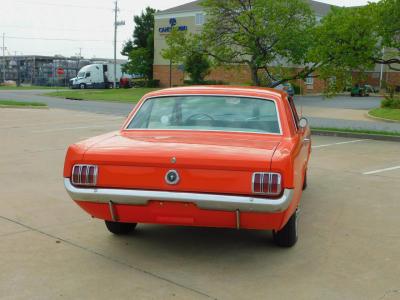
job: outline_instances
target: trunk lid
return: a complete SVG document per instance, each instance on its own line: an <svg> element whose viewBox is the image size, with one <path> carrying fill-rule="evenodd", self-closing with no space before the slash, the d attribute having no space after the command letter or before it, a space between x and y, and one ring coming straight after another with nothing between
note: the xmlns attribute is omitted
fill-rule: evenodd
<svg viewBox="0 0 400 300"><path fill-rule="evenodd" d="M105 187L166 190L221 193L236 193L247 194L251 193L251 185L252 173L258 171L269 171L273 154L280 141L281 136L273 136L261 134L198 132L151 132L135 131L118 133L89 147L85 153L84 158L85 163L99 165L99 176L98 187ZM180 177L180 182L174 186L166 183L165 176L169 170L176 170Z"/></svg>

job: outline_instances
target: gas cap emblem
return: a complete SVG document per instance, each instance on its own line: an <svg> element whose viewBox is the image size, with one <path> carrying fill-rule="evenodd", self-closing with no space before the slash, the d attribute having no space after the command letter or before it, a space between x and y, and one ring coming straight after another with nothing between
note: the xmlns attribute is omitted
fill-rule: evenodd
<svg viewBox="0 0 400 300"><path fill-rule="evenodd" d="M175 185L179 183L180 179L178 172L175 170L170 170L166 173L165 178L165 180L167 184L171 185Z"/></svg>

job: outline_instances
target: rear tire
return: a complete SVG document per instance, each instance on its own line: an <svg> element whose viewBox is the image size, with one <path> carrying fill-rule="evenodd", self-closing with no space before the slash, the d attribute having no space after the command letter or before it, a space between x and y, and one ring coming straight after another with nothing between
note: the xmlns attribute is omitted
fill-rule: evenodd
<svg viewBox="0 0 400 300"><path fill-rule="evenodd" d="M296 210L290 218L286 225L280 230L278 231L273 231L273 237L275 244L281 247L293 247L296 243L298 239L298 209L296 209Z"/></svg>
<svg viewBox="0 0 400 300"><path fill-rule="evenodd" d="M126 235L130 233L134 230L137 225L137 223L123 223L119 222L105 221L106 226L109 231L114 234L119 235Z"/></svg>

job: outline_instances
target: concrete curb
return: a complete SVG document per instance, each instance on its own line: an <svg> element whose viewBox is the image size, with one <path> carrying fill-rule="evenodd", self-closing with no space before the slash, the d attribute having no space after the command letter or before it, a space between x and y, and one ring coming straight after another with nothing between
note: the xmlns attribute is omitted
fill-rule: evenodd
<svg viewBox="0 0 400 300"><path fill-rule="evenodd" d="M351 138L367 139L385 141L389 141L400 142L400 136L383 135L377 134L356 133L350 132L346 132L322 130L314 130L312 129L311 131L313 135L324 136L346 137Z"/></svg>
<svg viewBox="0 0 400 300"><path fill-rule="evenodd" d="M400 121L399 120L395 120L389 119L373 116L368 112L366 115L367 117L376 121L381 121L391 123L400 123Z"/></svg>

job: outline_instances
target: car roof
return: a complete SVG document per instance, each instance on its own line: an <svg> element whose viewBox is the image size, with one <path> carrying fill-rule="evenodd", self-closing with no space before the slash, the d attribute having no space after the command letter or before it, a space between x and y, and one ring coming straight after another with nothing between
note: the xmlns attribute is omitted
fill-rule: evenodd
<svg viewBox="0 0 400 300"><path fill-rule="evenodd" d="M151 97L163 96L182 95L196 95L200 94L209 95L223 95L236 96L255 97L268 98L272 97L277 98L281 98L286 97L286 93L282 91L274 89L268 88L259 87L239 86L227 86L221 85L219 86L192 86L182 87L170 88L159 90L149 93L145 95L146 98Z"/></svg>

